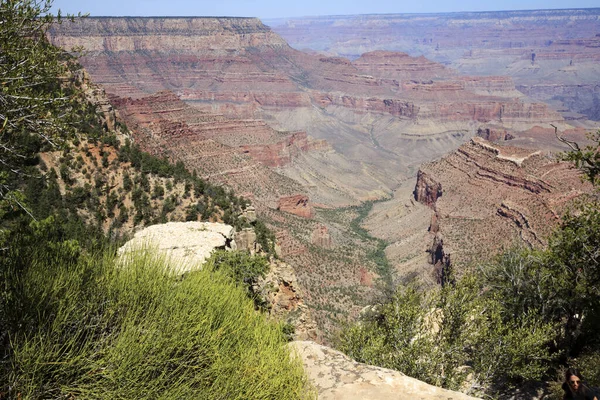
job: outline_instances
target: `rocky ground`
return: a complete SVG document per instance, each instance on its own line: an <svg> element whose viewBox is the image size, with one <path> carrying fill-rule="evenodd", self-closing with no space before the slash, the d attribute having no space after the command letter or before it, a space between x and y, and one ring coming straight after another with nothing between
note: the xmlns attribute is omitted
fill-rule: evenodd
<svg viewBox="0 0 600 400"><path fill-rule="evenodd" d="M291 343L290 347L302 360L310 380L318 392L318 398L324 400L399 400L419 399L426 400L433 399L446 400L473 400L477 398L460 393L439 388L407 376L397 371L366 365L352 360L339 351L308 341L297 341Z"/></svg>

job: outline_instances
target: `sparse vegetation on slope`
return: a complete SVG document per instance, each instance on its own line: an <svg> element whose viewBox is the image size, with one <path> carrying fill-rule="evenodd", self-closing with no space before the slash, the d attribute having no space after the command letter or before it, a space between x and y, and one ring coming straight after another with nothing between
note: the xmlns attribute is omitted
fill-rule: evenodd
<svg viewBox="0 0 600 400"><path fill-rule="evenodd" d="M371 236L369 232L361 226L362 223L372 209L374 202L369 200L358 207L353 207L357 213L357 217L351 221L350 226L351 229L364 240L373 241L375 242L375 248L368 251L367 258L375 263L377 267L377 272L381 280L381 287L384 293L388 295L393 292L393 278L392 269L385 253L385 249L388 245L384 240ZM382 199L381 201L385 201L388 199Z"/></svg>

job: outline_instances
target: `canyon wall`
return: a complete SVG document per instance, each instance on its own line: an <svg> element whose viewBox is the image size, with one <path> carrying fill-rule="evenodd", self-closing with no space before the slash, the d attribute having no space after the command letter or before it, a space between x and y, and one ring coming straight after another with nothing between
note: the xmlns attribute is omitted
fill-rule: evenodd
<svg viewBox="0 0 600 400"><path fill-rule="evenodd" d="M261 119L279 131L302 131L317 139L323 139L346 158L363 166L356 170L370 169L360 180L377 187L373 180L387 183L387 192L412 173L419 163L441 155L475 134L479 123L495 123L517 131L527 130L535 125L563 122L563 118L544 104L532 102L519 92L509 77L462 77L454 70L422 56L414 57L406 53L379 51L367 53L355 60L304 53L290 48L284 39L256 18L87 18L80 21L55 26L48 32L52 42L67 49L81 45L87 50L81 61L95 81L103 86L107 92L122 97L139 98L166 89L201 111L216 113L229 118ZM430 155L417 148L428 147Z"/></svg>
<svg viewBox="0 0 600 400"><path fill-rule="evenodd" d="M432 264L441 263L450 258L454 264L465 264L481 262L496 254L501 250L517 245L536 247L544 246L549 235L558 224L561 216L580 197L592 192L591 184L580 181L580 172L569 163L558 161L556 157L543 151L537 151L492 143L480 138L473 138L470 142L438 161L422 165L419 172L414 194L416 200L428 206L434 213L429 229L432 244L430 251Z"/></svg>
<svg viewBox="0 0 600 400"><path fill-rule="evenodd" d="M569 118L585 118L599 120L598 85L600 50L600 8L578 9L418 14L397 14L313 17L266 20L267 24L294 47L300 49L309 49L333 56L342 56L352 60L369 51L382 50L405 52L413 56L424 56L468 75L507 75L513 77L519 90L535 99L551 103Z"/></svg>

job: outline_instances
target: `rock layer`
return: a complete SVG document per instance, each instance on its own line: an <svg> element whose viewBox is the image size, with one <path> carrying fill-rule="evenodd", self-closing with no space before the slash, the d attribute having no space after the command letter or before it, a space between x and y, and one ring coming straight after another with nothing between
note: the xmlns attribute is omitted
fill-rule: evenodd
<svg viewBox="0 0 600 400"><path fill-rule="evenodd" d="M88 52L81 60L96 82L102 84L108 92L123 97L141 97L166 89L200 110L250 119L265 119L271 126L291 131L302 131L313 137L326 140L347 159L371 166L371 171L355 168L374 187L373 179L386 182L388 191L397 183L398 176L407 173L407 165L427 160L422 151L415 151L414 137L441 136L445 139L461 131L461 137L474 135L474 123L492 123L525 130L536 124L546 124L563 120L561 116L543 104L532 103L516 91L511 79L499 77L458 77L454 71L437 62L399 52L379 51L364 54L354 61L299 52L289 47L283 39L258 20L250 18L89 18L75 23L53 27L49 34L53 43L68 49L74 46L84 46ZM290 161L285 155L280 159L271 153L284 151L289 142L279 141L261 149L258 155L253 144L248 144L247 152L264 157L276 167ZM419 146L430 146L436 141L422 140ZM428 151L433 156L440 155L440 148Z"/></svg>
<svg viewBox="0 0 600 400"><path fill-rule="evenodd" d="M295 196L284 197L280 198L278 206L278 210L286 212L302 217L307 218L311 218L314 214L313 209L309 202L309 197L302 195L293 195Z"/></svg>
<svg viewBox="0 0 600 400"><path fill-rule="evenodd" d="M569 118L579 118L568 113L583 113L590 119L599 120L600 110L596 100L600 94L598 83L600 52L600 8L578 9L481 12L331 16L267 20L269 25L295 48L315 50L335 56L345 56L352 60L366 52L383 49L410 53L414 56L423 56L469 75L509 75L514 79L520 91L538 100L551 102ZM494 79L485 90L495 92L515 89L508 82ZM383 64L378 71L395 70L391 66Z"/></svg>
<svg viewBox="0 0 600 400"><path fill-rule="evenodd" d="M415 198L436 210L429 229L432 235L431 262L438 265L438 275L443 266L449 264L450 256L453 263L480 261L495 254L502 248L507 248L520 242L528 246L535 247L545 245L545 239L559 222L561 216L574 199L591 192L591 186L581 181L579 172L571 164L558 161L550 155L542 152L490 143L480 138L473 138L470 143L461 146L458 150L436 162L422 165L415 191ZM443 188L443 195L437 198L429 194L437 188L438 182Z"/></svg>

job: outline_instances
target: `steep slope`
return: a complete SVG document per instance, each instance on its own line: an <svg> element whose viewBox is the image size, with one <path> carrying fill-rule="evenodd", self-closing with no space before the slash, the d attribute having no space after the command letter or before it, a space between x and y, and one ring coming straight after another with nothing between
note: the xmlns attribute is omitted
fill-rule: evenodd
<svg viewBox="0 0 600 400"><path fill-rule="evenodd" d="M581 182L580 172L569 163L561 162L551 152L516 147L492 142L476 137L436 162L422 164L415 181L408 181L394 193L394 199L376 205L363 225L377 237L389 243L386 253L399 281L409 281L415 278L427 285L438 285L448 267L455 266L455 272L460 275L465 266L472 266L485 261L511 246L544 247L549 234L557 227L564 212L594 190L590 184Z"/></svg>
<svg viewBox="0 0 600 400"><path fill-rule="evenodd" d="M39 219L54 212L73 222L80 222L112 237L127 236L140 227L167 221L203 220L235 222L242 213L247 201L237 197L232 193L199 178L186 170L182 163L174 164L157 152L158 157L142 152L141 147L130 143L134 136L122 123L103 89L94 84L83 69L72 72L73 85L81 89L83 108L77 113L80 120L77 136L68 141L62 151L55 149L47 149L39 154L41 177L33 175L23 180L24 190L33 199L30 205Z"/></svg>
<svg viewBox="0 0 600 400"><path fill-rule="evenodd" d="M545 246L546 238L560 221L560 217L575 200L593 191L591 185L580 180L580 172L568 163L558 161L551 155L544 152L494 144L475 137L470 143L464 145L439 161L423 165L419 172L414 192L414 198L434 211L429 228L432 244L430 251L430 263L437 267L438 278L442 266L447 263L462 264L484 260L501 250L518 244L533 247Z"/></svg>

